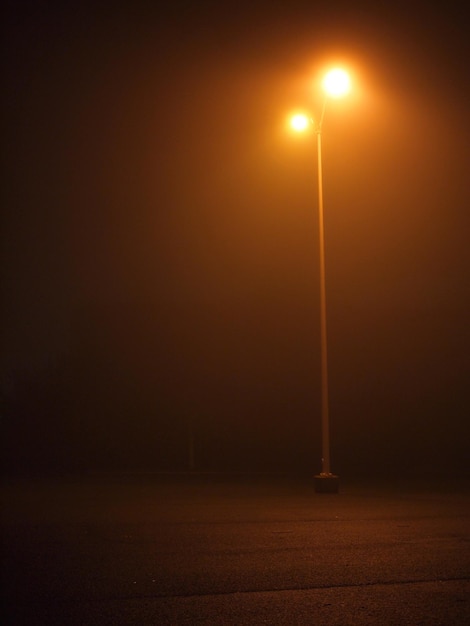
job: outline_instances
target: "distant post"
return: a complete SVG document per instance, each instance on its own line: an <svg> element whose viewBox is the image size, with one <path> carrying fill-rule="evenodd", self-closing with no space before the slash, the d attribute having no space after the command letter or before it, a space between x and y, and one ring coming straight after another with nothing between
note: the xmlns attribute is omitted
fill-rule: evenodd
<svg viewBox="0 0 470 626"><path fill-rule="evenodd" d="M187 451L188 457L188 470L192 473L195 469L195 454L194 433L193 418L194 417L190 416L187 423L188 425L187 431L188 439L187 438L188 447Z"/></svg>

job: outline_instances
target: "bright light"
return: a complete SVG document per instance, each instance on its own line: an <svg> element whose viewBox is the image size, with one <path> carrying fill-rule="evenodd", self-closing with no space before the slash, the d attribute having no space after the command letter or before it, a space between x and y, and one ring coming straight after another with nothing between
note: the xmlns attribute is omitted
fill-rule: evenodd
<svg viewBox="0 0 470 626"><path fill-rule="evenodd" d="M309 123L309 119L306 115L302 114L293 115L290 121L291 127L297 132L302 132L308 127Z"/></svg>
<svg viewBox="0 0 470 626"><path fill-rule="evenodd" d="M348 74L344 69L336 68L329 71L323 79L323 88L328 95L334 98L340 97L348 93L351 87L351 82Z"/></svg>

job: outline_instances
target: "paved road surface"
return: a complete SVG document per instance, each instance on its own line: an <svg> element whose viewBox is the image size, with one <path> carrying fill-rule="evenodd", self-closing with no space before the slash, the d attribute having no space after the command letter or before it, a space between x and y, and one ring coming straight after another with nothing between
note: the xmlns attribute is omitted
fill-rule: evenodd
<svg viewBox="0 0 470 626"><path fill-rule="evenodd" d="M234 478L139 476L103 476L51 481L6 481L2 487L3 531L2 587L9 625L138 625L192 624L236 625L255 624L290 625L470 625L470 493L465 484L410 484L398 485L345 484L338 495L315 494L311 485L301 479Z"/></svg>

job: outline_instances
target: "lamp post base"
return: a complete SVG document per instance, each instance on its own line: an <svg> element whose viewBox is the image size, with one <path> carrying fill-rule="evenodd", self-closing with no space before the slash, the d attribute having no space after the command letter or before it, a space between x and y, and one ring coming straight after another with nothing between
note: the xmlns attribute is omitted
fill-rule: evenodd
<svg viewBox="0 0 470 626"><path fill-rule="evenodd" d="M314 484L316 493L338 493L339 489L339 476L329 473L322 473L314 476Z"/></svg>

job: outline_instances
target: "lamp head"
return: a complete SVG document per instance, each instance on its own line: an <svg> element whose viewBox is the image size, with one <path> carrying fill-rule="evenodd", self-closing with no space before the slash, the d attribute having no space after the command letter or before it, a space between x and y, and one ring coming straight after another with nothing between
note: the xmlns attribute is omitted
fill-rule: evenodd
<svg viewBox="0 0 470 626"><path fill-rule="evenodd" d="M291 117L290 122L291 127L294 131L298 132L302 132L306 130L309 125L310 120L306 115L302 114L296 114Z"/></svg>
<svg viewBox="0 0 470 626"><path fill-rule="evenodd" d="M344 96L350 91L351 85L349 74L344 70L340 68L334 68L327 73L324 78L322 84L324 90L327 95L334 98L338 98Z"/></svg>

